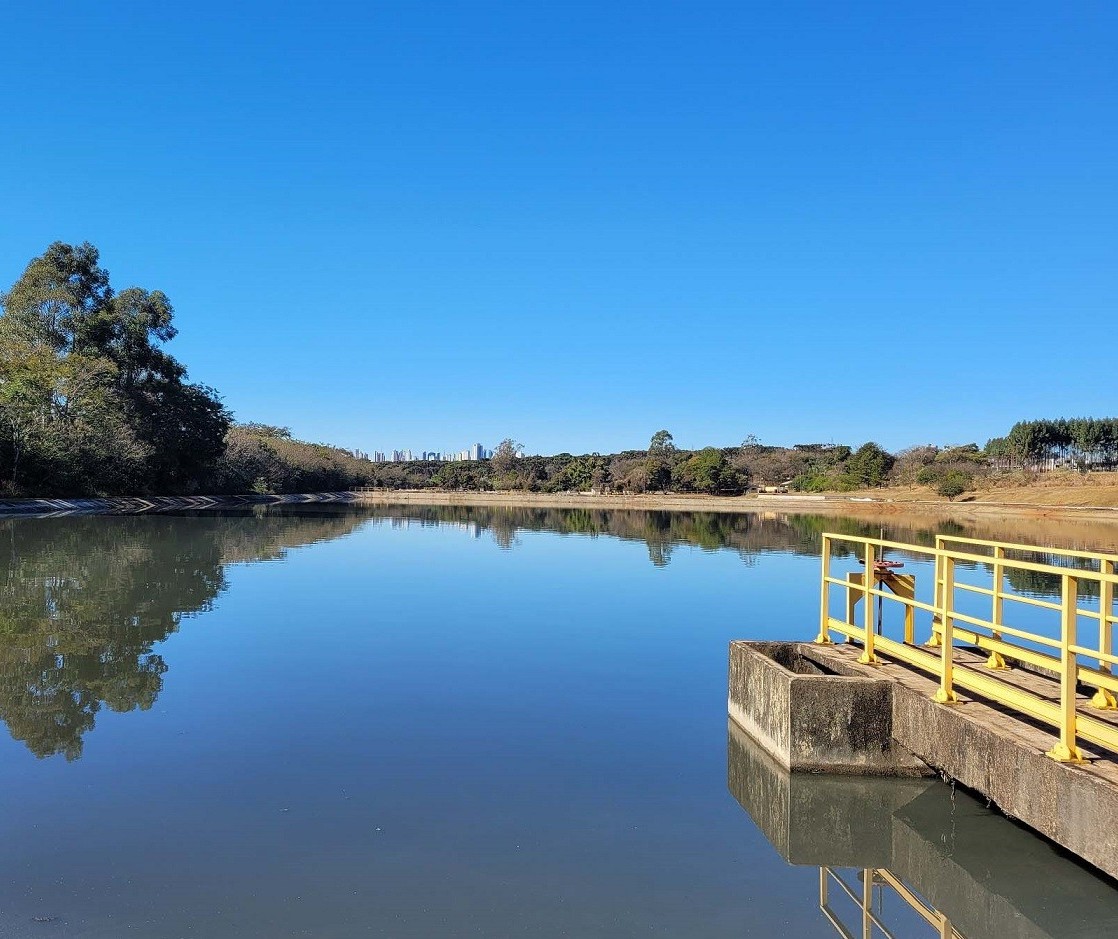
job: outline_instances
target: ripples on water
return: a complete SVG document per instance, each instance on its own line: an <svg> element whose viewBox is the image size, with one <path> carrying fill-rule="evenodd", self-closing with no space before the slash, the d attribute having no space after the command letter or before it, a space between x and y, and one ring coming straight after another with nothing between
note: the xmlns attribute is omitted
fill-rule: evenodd
<svg viewBox="0 0 1118 939"><path fill-rule="evenodd" d="M725 644L732 638L808 638L816 618L819 534L825 530L877 535L879 525L811 516L409 506L278 509L206 514L0 520L0 717L10 733L0 753L5 812L0 857L0 925L7 935L142 936L826 936L839 934L826 913L860 934L865 918L837 878L859 897L869 870L874 914L897 936L937 935L885 875L897 877L966 936L1113 935L1118 928L1116 891L1031 836L945 786L786 778L769 764L725 724ZM1055 546L1113 548L1110 529L1044 522L1032 534ZM1029 528L946 529L890 520L887 536L929 545L936 531L1029 541ZM827 911L819 908L820 876L829 887ZM1016 585L1043 594L1050 584Z"/></svg>

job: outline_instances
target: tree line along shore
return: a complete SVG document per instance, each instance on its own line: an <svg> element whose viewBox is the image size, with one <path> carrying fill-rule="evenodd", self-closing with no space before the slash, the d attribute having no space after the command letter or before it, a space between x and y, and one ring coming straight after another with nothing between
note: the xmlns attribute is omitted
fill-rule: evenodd
<svg viewBox="0 0 1118 939"><path fill-rule="evenodd" d="M376 463L344 448L296 440L286 428L235 420L215 389L189 381L186 367L165 350L176 334L172 305L164 292L132 287L115 292L95 246L54 243L30 262L15 284L0 297L0 498L34 497L315 492L355 489L621 493L690 493L731 497L757 489L811 493L844 492L902 487L950 498L997 485L1033 486L1053 470L1092 475L1118 467L1118 418L1079 418L1022 422L984 445L914 446L892 454L871 441L857 447L817 443L773 447L749 436L738 446L682 450L666 429L654 433L647 448L613 453L530 455L510 437L497 446L491 459L448 463L433 461Z"/></svg>

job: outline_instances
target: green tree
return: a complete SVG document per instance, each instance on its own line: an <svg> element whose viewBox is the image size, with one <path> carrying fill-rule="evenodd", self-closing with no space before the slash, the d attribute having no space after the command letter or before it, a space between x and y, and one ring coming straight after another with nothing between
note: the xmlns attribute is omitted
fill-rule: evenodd
<svg viewBox="0 0 1118 939"><path fill-rule="evenodd" d="M952 501L956 497L974 488L974 479L970 474L957 470L951 470L945 474L936 487L936 492Z"/></svg>
<svg viewBox="0 0 1118 939"><path fill-rule="evenodd" d="M112 298L108 272L99 266L98 250L87 242L77 247L55 241L41 257L33 259L17 282L0 300L4 308L4 332L32 343L43 343L58 353L88 351L88 337L95 331L94 324L102 320Z"/></svg>
<svg viewBox="0 0 1118 939"><path fill-rule="evenodd" d="M692 455L685 461L677 465L673 473L673 480L680 489L713 494L726 491L738 491L740 487L740 478L721 450L712 447L708 447Z"/></svg>
<svg viewBox="0 0 1118 939"><path fill-rule="evenodd" d="M591 474L591 487L596 491L601 492L611 485L612 479L610 465L605 458L595 454L596 459L593 466Z"/></svg>
<svg viewBox="0 0 1118 939"><path fill-rule="evenodd" d="M875 442L866 442L846 462L844 474L859 485L874 487L884 484L893 465L895 459Z"/></svg>
<svg viewBox="0 0 1118 939"><path fill-rule="evenodd" d="M663 429L658 431L652 436L647 453L647 459L645 464L644 485L648 490L655 490L666 491L672 482L672 468L673 460L677 453L671 433Z"/></svg>
<svg viewBox="0 0 1118 939"><path fill-rule="evenodd" d="M674 453L676 450L673 440L673 434L663 429L656 432L651 438L648 450L649 456L659 456L666 457Z"/></svg>
<svg viewBox="0 0 1118 939"><path fill-rule="evenodd" d="M518 461L522 456L524 448L522 444L510 438L505 438L495 448L490 462L494 472L501 475L506 475L514 470Z"/></svg>
<svg viewBox="0 0 1118 939"><path fill-rule="evenodd" d="M132 287L114 295L96 248L87 243L77 246L55 242L41 256L32 260L16 283L0 299L0 434L0 465L8 469L7 485L10 490L36 494L112 493L135 489L170 493L192 491L205 481L222 451L230 417L212 389L186 382L186 369L161 347L175 336L172 306L163 293Z"/></svg>

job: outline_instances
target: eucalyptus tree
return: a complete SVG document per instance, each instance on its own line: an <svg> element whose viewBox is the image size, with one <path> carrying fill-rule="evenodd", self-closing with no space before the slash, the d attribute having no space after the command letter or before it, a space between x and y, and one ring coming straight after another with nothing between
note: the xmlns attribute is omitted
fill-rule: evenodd
<svg viewBox="0 0 1118 939"><path fill-rule="evenodd" d="M212 389L187 382L187 369L162 347L176 336L172 305L164 293L132 286L115 294L96 248L87 242L77 246L56 242L30 263L11 289L0 297L0 460L10 489L32 492L118 492L129 489L163 492L191 491L202 481L223 449L230 416Z"/></svg>
<svg viewBox="0 0 1118 939"><path fill-rule="evenodd" d="M670 486L672 479L673 460L678 451L675 446L672 434L665 429L661 429L652 436L647 452L648 456L645 466L646 478L646 487L650 490L666 490Z"/></svg>
<svg viewBox="0 0 1118 939"><path fill-rule="evenodd" d="M667 456L675 452L676 449L673 436L668 430L663 429L656 432L651 438L648 450L649 456Z"/></svg>
<svg viewBox="0 0 1118 939"><path fill-rule="evenodd" d="M506 438L497 445L490 460L492 469L496 474L507 475L513 471L524 450L523 445L511 438Z"/></svg>

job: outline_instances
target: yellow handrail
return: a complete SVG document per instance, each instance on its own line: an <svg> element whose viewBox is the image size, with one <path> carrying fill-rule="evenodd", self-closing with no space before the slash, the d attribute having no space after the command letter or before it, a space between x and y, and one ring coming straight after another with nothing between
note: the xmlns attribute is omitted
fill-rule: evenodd
<svg viewBox="0 0 1118 939"><path fill-rule="evenodd" d="M852 886L833 868L825 866L819 868L819 907L824 916L843 939L854 939L855 931L845 924L830 902L830 885L832 881L853 904L861 918L856 931L864 937L872 935L875 927L886 939L894 939L895 934L882 919L881 903L874 904L874 888L889 888L930 926L934 928L939 939L965 939L946 915L933 907L889 870L882 868L863 868L855 874L860 882L857 888Z"/></svg>
<svg viewBox="0 0 1118 939"><path fill-rule="evenodd" d="M963 544L1015 551L1034 553L1087 560L1101 560L1118 561L1118 555L1100 552L1092 552L1075 549L1056 548L1005 542L950 535L936 535L937 548L949 543Z"/></svg>
<svg viewBox="0 0 1118 939"><path fill-rule="evenodd" d="M1083 684L1095 690L1090 706L1106 710L1118 708L1118 677L1113 673L1118 660L1113 644L1114 604L1118 579L1118 556L939 535L934 548L882 539L825 532L823 536L819 643L830 643L832 632L862 644L861 663L879 665L879 651L935 675L940 683L934 698L944 705L957 703L956 685L1055 726L1060 741L1048 754L1059 761L1082 761L1080 738L1118 752L1118 726L1077 711L1076 686ZM908 578L909 596L883 588L895 586L897 579L889 570L875 565L888 548L933 563L932 603L916 599L914 579ZM1059 678L1058 704L996 675L1012 664L1036 667ZM1058 577L1059 602L1027 596L1006 585L1006 577L1016 570ZM1055 636L1007 623L1008 604L1019 604L1059 615L1059 624ZM873 598L904 608L905 630L902 642L876 632L873 617ZM987 652L986 671L956 668L956 644L961 641ZM862 573L851 572L843 579L832 571L839 543L861 558ZM912 625L916 611L931 615L931 636L926 649L915 645ZM960 595L990 597L989 617L957 607ZM989 585L960 582L956 574L960 563L990 574ZM1098 623L1097 648L1078 640L1080 618ZM837 586L846 590L846 605L842 618L830 615L831 589ZM1089 584L1097 589L1099 608L1091 611L1080 606L1080 592ZM1074 567L1045 562L1050 558L1089 563ZM1042 557L1038 561L1009 556L1009 551ZM861 624L854 621L857 602L864 602ZM973 550L991 548L989 555L973 554Z"/></svg>

